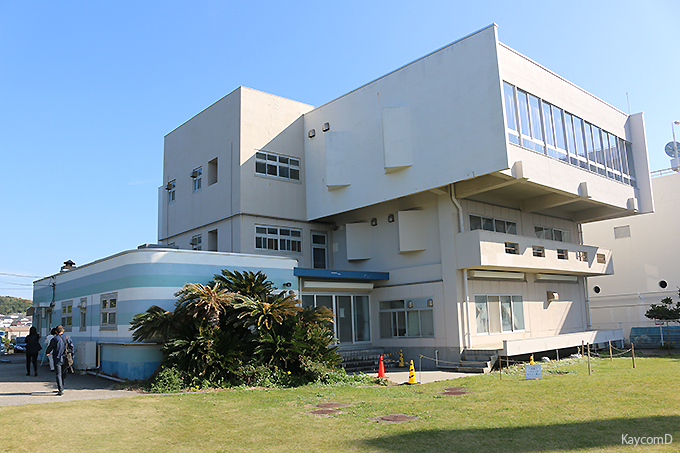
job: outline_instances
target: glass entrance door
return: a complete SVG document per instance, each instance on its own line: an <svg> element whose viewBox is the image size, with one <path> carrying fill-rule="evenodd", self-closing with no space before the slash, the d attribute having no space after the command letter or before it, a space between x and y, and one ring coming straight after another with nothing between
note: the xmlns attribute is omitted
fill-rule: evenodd
<svg viewBox="0 0 680 453"><path fill-rule="evenodd" d="M333 326L335 335L341 345L365 342L370 342L370 330L369 295L349 295L347 294L333 295L305 294L301 296L303 308L324 306L330 309L334 315Z"/></svg>

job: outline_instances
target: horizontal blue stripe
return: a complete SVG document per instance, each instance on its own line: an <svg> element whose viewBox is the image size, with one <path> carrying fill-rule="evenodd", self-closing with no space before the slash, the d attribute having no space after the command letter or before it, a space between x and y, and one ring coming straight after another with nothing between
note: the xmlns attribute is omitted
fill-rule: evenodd
<svg viewBox="0 0 680 453"><path fill-rule="evenodd" d="M154 287L174 287L179 289L186 283L208 283L216 274L220 274L223 269L227 268L233 271L263 271L277 288L284 288L283 283L291 283L290 289L298 289L297 280L289 269L272 268L268 269L256 269L238 266L230 267L210 265L167 263L134 263L120 266L104 271L60 283L58 275L54 300L59 301L73 299L90 295L116 291L129 288ZM34 288L33 304L44 304L52 301L52 288L48 286ZM39 283L47 285L47 280Z"/></svg>

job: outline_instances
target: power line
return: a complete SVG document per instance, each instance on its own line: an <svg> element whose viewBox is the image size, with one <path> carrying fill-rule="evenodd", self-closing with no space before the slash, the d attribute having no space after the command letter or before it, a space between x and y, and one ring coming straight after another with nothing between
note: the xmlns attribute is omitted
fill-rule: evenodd
<svg viewBox="0 0 680 453"><path fill-rule="evenodd" d="M7 276L17 277L22 278L43 278L43 276L39 276L25 275L20 274L6 273L0 272L0 275Z"/></svg>

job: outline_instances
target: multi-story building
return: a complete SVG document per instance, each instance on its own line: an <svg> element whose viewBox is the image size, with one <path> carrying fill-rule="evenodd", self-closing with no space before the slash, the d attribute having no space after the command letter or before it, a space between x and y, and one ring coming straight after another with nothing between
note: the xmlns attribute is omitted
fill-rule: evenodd
<svg viewBox="0 0 680 453"><path fill-rule="evenodd" d="M494 24L415 61L322 106L312 106L246 88L240 87L165 136L163 184L159 191L159 243L191 249L284 256L297 259L302 304L331 306L336 316L335 330L341 347L373 346L432 357L437 353L441 361L457 361L464 349L501 349L506 356L622 338L621 331L590 333L586 277L612 274L611 251L582 241L581 224L653 211L643 114L626 114L498 41Z"/></svg>
<svg viewBox="0 0 680 453"><path fill-rule="evenodd" d="M676 325L669 329L644 316L651 304L659 304L663 298L670 297L677 302L680 280L678 270L680 266L680 242L677 237L677 226L680 210L680 173L669 170L652 178L655 211L651 214L610 220L584 225L583 230L584 237L587 241L600 244L612 251L614 273L588 280L588 293L593 329L622 329L626 340L633 340L638 346L664 343L670 331L677 343L680 333ZM639 328L636 335L631 333L632 328Z"/></svg>

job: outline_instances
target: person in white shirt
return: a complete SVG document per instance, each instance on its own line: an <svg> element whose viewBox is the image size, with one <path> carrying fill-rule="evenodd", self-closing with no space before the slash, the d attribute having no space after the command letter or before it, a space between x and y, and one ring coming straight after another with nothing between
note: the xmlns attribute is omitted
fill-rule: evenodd
<svg viewBox="0 0 680 453"><path fill-rule="evenodd" d="M55 328L53 328L50 333L51 334L47 336L45 340L45 347L49 346L50 343L55 334ZM51 372L55 370L53 355L50 353L51 354L46 354L47 356Z"/></svg>

